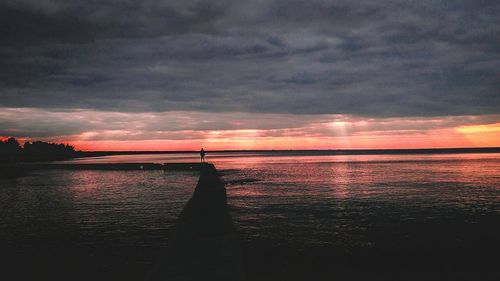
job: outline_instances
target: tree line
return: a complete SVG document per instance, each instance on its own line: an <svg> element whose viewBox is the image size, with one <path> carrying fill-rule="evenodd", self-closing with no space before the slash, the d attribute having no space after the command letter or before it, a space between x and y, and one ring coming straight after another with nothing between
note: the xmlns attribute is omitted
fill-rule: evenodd
<svg viewBox="0 0 500 281"><path fill-rule="evenodd" d="M28 141L22 146L17 139L12 137L0 142L0 160L5 163L6 162L34 161L57 160L75 157L77 153L74 147L68 144L37 141Z"/></svg>

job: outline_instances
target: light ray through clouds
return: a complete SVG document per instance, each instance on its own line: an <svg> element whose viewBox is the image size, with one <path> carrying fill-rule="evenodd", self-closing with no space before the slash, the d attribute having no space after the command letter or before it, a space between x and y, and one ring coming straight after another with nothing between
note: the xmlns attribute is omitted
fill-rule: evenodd
<svg viewBox="0 0 500 281"><path fill-rule="evenodd" d="M454 147L487 146L495 146L500 136L500 123L496 122L498 115L471 116L454 116L419 118L367 118L348 115L303 115L240 113L166 112L127 113L80 110L50 111L31 108L8 108L0 112L0 135L6 136L15 135L24 140L34 139L62 141L71 143L84 150L191 150L203 146L209 149L312 149L397 148Z"/></svg>

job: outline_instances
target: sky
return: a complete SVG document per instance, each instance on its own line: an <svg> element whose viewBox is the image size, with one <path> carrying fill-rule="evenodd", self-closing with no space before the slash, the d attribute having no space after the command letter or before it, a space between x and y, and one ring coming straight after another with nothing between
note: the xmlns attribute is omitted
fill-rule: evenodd
<svg viewBox="0 0 500 281"><path fill-rule="evenodd" d="M79 0L0 0L0 138L15 137L22 141L39 140L71 143L81 150L137 150L246 149L329 149L475 147L500 146L500 2L496 0L422 0L338 1L252 0L243 1Z"/></svg>

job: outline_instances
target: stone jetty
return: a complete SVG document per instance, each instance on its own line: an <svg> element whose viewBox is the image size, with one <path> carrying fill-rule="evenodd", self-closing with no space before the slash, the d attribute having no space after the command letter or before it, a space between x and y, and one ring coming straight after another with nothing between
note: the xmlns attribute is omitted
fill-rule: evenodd
<svg viewBox="0 0 500 281"><path fill-rule="evenodd" d="M234 228L227 204L226 190L218 175L217 171L213 164L200 164L200 178L191 199L187 203L179 216L174 234L170 241L168 250L160 261L151 275L150 280L244 280L244 272L238 237Z"/></svg>

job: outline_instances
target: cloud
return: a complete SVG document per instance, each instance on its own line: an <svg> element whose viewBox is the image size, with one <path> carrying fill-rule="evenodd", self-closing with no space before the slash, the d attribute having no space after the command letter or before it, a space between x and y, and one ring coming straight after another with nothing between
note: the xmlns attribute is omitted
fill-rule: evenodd
<svg viewBox="0 0 500 281"><path fill-rule="evenodd" d="M405 135L420 134L434 130L453 129L458 127L495 125L499 119L499 115L437 117L417 118L367 118L348 115L307 115L244 113L215 113L179 111L171 112L145 112L137 113L107 112L83 110L50 111L32 108L3 108L0 112L0 136L12 136L20 138L75 140L118 140L123 141L146 140L186 140L215 138L220 139L252 136L256 138L327 137L358 137L374 135Z"/></svg>
<svg viewBox="0 0 500 281"><path fill-rule="evenodd" d="M341 114L369 118L482 115L497 114L500 107L499 85L500 53L500 25L498 1L298 1L69 1L8 1L0 3L0 33L4 35L0 45L0 106L14 108L68 109L75 110L123 112L220 112L307 115Z"/></svg>

